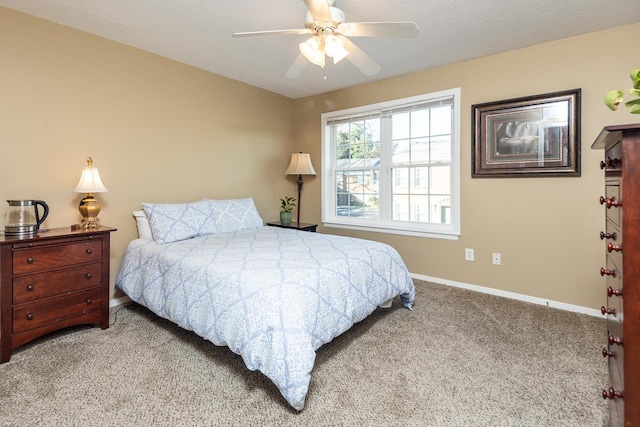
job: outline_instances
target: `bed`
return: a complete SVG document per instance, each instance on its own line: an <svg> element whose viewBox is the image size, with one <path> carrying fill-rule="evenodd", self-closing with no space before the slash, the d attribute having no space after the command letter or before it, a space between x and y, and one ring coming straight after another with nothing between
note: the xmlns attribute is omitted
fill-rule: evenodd
<svg viewBox="0 0 640 427"><path fill-rule="evenodd" d="M298 411L303 409L315 360L315 351L373 312L377 307L396 297L410 310L415 296L414 287L403 260L391 246L373 241L274 227L264 226L251 199L207 200L182 204L143 204L143 210L135 213L140 237L128 244L115 285L138 304L219 346L227 346L242 357L247 369L260 371L274 383L289 404Z"/></svg>

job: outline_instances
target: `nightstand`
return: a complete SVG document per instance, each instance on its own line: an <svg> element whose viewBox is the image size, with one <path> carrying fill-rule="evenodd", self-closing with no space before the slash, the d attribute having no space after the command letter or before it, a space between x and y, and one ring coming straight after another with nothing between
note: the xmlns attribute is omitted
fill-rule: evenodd
<svg viewBox="0 0 640 427"><path fill-rule="evenodd" d="M293 222L289 224L283 224L278 221L276 222L267 222L266 225L271 226L282 228L286 228L295 229L303 231L316 232L317 224L312 224Z"/></svg>
<svg viewBox="0 0 640 427"><path fill-rule="evenodd" d="M111 227L101 226L95 229L73 230L68 227L43 230L32 236L21 238L0 236L0 363L8 362L13 350L37 338L57 330L71 326L85 324L99 324L102 329L109 328L109 287L110 233L117 230Z"/></svg>

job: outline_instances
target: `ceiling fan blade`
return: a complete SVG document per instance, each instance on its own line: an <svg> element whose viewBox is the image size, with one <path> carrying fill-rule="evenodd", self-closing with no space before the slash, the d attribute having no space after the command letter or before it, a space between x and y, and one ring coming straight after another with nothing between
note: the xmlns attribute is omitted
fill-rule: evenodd
<svg viewBox="0 0 640 427"><path fill-rule="evenodd" d="M328 2L327 0L304 0L304 2L313 19L323 22L327 22L331 21L331 15Z"/></svg>
<svg viewBox="0 0 640 427"><path fill-rule="evenodd" d="M287 72L286 75L287 78L296 78L300 76L306 67L309 62L300 52Z"/></svg>
<svg viewBox="0 0 640 427"><path fill-rule="evenodd" d="M345 49L350 53L345 57L348 60L360 70L364 75L371 76L377 74L381 69L380 65L378 64L369 56L346 37L342 36L337 36L343 41Z"/></svg>
<svg viewBox="0 0 640 427"><path fill-rule="evenodd" d="M246 37L257 36L270 35L293 34L310 34L314 33L313 30L305 29L286 29L282 30L271 30L263 31L243 32L233 33L231 37Z"/></svg>
<svg viewBox="0 0 640 427"><path fill-rule="evenodd" d="M338 32L346 36L365 37L388 37L411 38L417 38L419 31L419 27L413 22L356 22L352 23L343 23L338 26Z"/></svg>

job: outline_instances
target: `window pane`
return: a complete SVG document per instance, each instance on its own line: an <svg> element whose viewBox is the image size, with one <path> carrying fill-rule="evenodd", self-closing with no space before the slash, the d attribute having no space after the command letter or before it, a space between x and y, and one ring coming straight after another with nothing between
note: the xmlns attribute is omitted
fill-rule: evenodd
<svg viewBox="0 0 640 427"><path fill-rule="evenodd" d="M448 135L431 138L431 142L430 146L431 152L431 163L447 163L451 162L451 137L452 136Z"/></svg>
<svg viewBox="0 0 640 427"><path fill-rule="evenodd" d="M370 170L362 171L344 171L336 173L336 215L341 216L375 218L379 218L379 187L378 174Z"/></svg>
<svg viewBox="0 0 640 427"><path fill-rule="evenodd" d="M404 194L408 194L409 180L409 168L393 168L392 171L393 181L393 185L392 192L395 194L401 193Z"/></svg>
<svg viewBox="0 0 640 427"><path fill-rule="evenodd" d="M411 114L411 135L413 138L420 137L424 137L429 136L429 112L428 108L423 110L413 111Z"/></svg>
<svg viewBox="0 0 640 427"><path fill-rule="evenodd" d="M452 110L451 106L444 106L431 109L431 135L438 135L451 134L452 117Z"/></svg>
<svg viewBox="0 0 640 427"><path fill-rule="evenodd" d="M396 165L409 164L410 160L410 140L400 140L398 141L394 141L393 146L393 152L392 163Z"/></svg>
<svg viewBox="0 0 640 427"><path fill-rule="evenodd" d="M410 188L411 194L428 194L428 173L429 169L426 167L416 167L411 169L411 186Z"/></svg>
<svg viewBox="0 0 640 427"><path fill-rule="evenodd" d="M430 167L431 172L430 187L430 194L450 194L450 167L448 166Z"/></svg>
<svg viewBox="0 0 640 427"><path fill-rule="evenodd" d="M403 221L409 221L409 197L405 195L394 195L392 199L393 210L392 215L392 220Z"/></svg>
<svg viewBox="0 0 640 427"><path fill-rule="evenodd" d="M411 142L411 155L410 157L411 163L427 163L429 160L429 140L424 138L420 139L413 139Z"/></svg>
<svg viewBox="0 0 640 427"><path fill-rule="evenodd" d="M411 200L411 209L412 215L411 220L417 222L429 222L429 197L425 195L426 196L412 196L410 200Z"/></svg>
<svg viewBox="0 0 640 427"><path fill-rule="evenodd" d="M408 111L407 113L393 114L392 119L392 139L395 140L401 139L405 139L410 137L410 114Z"/></svg>
<svg viewBox="0 0 640 427"><path fill-rule="evenodd" d="M451 224L450 200L450 196L431 196L431 204L432 218L430 222L434 223Z"/></svg>

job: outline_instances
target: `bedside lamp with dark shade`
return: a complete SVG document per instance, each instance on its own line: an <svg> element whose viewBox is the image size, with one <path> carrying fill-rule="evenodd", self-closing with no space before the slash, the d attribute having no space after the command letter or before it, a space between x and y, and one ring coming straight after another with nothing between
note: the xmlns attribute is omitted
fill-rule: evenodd
<svg viewBox="0 0 640 427"><path fill-rule="evenodd" d="M77 193L87 193L86 197L82 199L79 205L79 210L82 217L81 227L87 229L100 228L98 216L101 207L98 201L92 193L108 192L101 180L98 169L93 167L93 162L90 156L86 161L86 165L83 169L80 179L74 191Z"/></svg>
<svg viewBox="0 0 640 427"><path fill-rule="evenodd" d="M285 173L287 175L298 175L297 183L298 191L297 216L297 223L300 224L301 196L301 192L303 185L303 180L302 175L317 175L311 162L310 155L307 153L303 153L292 153L290 163Z"/></svg>

